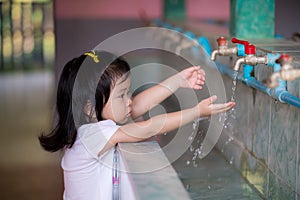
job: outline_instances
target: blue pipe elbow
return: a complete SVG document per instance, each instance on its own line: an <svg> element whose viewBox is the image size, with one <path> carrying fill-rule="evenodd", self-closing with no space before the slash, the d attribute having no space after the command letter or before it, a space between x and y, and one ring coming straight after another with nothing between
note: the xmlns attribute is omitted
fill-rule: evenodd
<svg viewBox="0 0 300 200"><path fill-rule="evenodd" d="M251 65L244 64L243 66L244 72L244 79L248 79L251 78L251 74L253 70L254 67Z"/></svg>
<svg viewBox="0 0 300 200"><path fill-rule="evenodd" d="M268 67L272 67L273 65L274 69L275 72L275 68L279 70L280 70L280 64L277 64L276 61L280 56L282 54L277 53L273 54L274 53L267 53Z"/></svg>
<svg viewBox="0 0 300 200"><path fill-rule="evenodd" d="M245 52L245 46L242 44L237 44L237 56L245 56L246 55Z"/></svg>

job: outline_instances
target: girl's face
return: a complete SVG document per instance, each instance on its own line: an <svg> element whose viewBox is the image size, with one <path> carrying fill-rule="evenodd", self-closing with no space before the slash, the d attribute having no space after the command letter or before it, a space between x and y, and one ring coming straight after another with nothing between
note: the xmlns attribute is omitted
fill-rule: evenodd
<svg viewBox="0 0 300 200"><path fill-rule="evenodd" d="M119 124L123 124L126 123L131 115L131 110L132 112L131 105L132 101L131 100L131 96L129 92L131 80L129 75L125 81L123 76L116 81L114 88L111 91L108 101L104 107L102 111L102 118L105 119L110 119Z"/></svg>

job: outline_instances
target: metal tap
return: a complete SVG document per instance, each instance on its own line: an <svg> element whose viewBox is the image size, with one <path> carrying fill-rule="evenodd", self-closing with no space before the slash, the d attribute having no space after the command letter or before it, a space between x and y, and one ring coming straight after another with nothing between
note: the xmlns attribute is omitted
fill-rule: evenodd
<svg viewBox="0 0 300 200"><path fill-rule="evenodd" d="M290 56L286 54L282 54L276 61L276 63L279 63L281 67L281 69L273 73L266 82L267 86L267 87L274 88L278 86L281 79L282 80L288 80L290 81L295 80L295 79L300 77L300 69L295 69L293 66L292 61L293 63L293 58Z"/></svg>
<svg viewBox="0 0 300 200"><path fill-rule="evenodd" d="M235 71L239 71L240 67L243 64L248 65L250 66L245 66L251 68L251 72L254 66L258 64L268 64L268 59L267 55L263 56L256 56L256 47L248 42L248 41L239 40L235 38L232 38L232 42L235 43L242 44L244 47L245 51L245 55L242 57L237 59L234 65L233 70Z"/></svg>
<svg viewBox="0 0 300 200"><path fill-rule="evenodd" d="M241 65L243 64L250 65L254 66L258 64L263 64L267 65L268 63L267 55L263 56L257 56L254 54L249 54L244 57L238 58L235 63L233 69L235 71L239 71Z"/></svg>
<svg viewBox="0 0 300 200"><path fill-rule="evenodd" d="M235 54L237 54L238 50L238 47L236 47L228 48L228 43L227 39L221 36L217 40L218 45L218 49L214 50L211 55L211 60L215 60L217 55L221 56L225 56Z"/></svg>

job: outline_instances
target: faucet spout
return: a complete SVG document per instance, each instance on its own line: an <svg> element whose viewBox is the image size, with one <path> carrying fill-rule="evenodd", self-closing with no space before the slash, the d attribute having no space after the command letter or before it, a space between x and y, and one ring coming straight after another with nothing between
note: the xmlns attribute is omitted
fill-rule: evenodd
<svg viewBox="0 0 300 200"><path fill-rule="evenodd" d="M214 50L211 54L211 55L210 59L214 61L215 59L216 61L216 55L218 54L218 50Z"/></svg>
<svg viewBox="0 0 300 200"><path fill-rule="evenodd" d="M238 58L235 63L233 69L235 71L239 71L240 67L244 62L245 64L245 59L243 56L242 58Z"/></svg>

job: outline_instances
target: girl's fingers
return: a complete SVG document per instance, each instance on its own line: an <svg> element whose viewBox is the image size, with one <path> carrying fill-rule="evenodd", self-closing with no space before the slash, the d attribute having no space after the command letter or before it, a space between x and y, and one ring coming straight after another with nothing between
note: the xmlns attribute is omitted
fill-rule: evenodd
<svg viewBox="0 0 300 200"><path fill-rule="evenodd" d="M197 82L198 85L203 85L205 82L202 80L198 79Z"/></svg>
<svg viewBox="0 0 300 200"><path fill-rule="evenodd" d="M219 104L213 104L212 107L212 112L215 113L225 112L226 111L233 107L235 104L234 102L227 102L229 103Z"/></svg>
<svg viewBox="0 0 300 200"><path fill-rule="evenodd" d="M203 87L199 85L195 85L193 89L197 90L201 90L202 88Z"/></svg>

